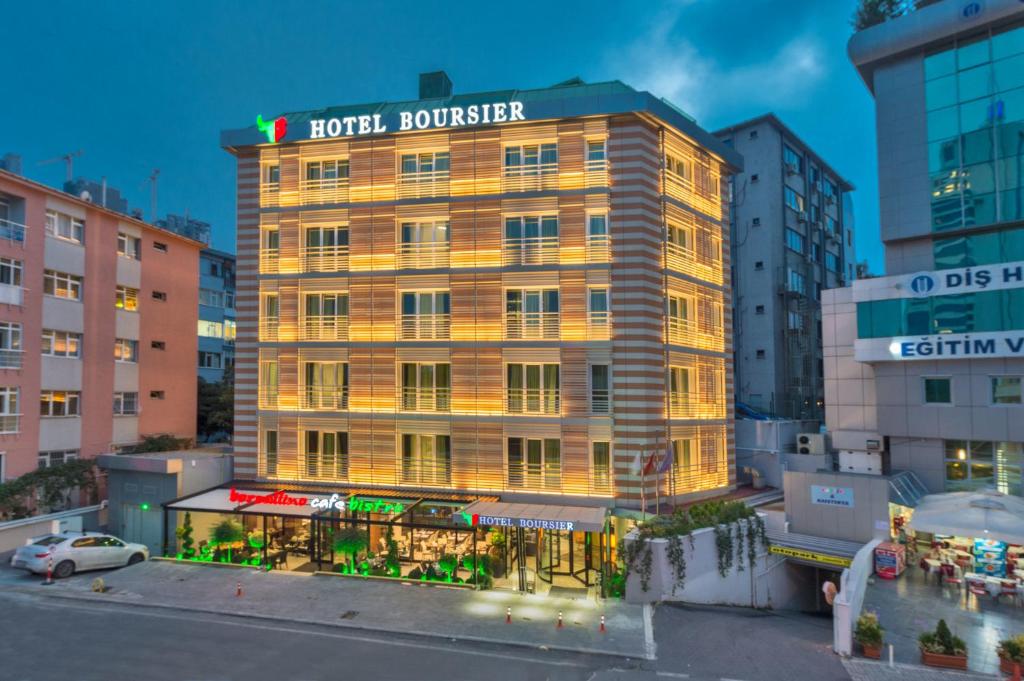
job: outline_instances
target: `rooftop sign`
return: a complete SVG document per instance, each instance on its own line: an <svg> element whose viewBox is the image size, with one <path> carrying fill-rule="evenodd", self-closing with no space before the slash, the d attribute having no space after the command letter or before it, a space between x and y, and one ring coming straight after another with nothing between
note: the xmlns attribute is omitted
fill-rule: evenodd
<svg viewBox="0 0 1024 681"><path fill-rule="evenodd" d="M862 362L883 361L900 361L981 358L1024 357L1024 331L1012 331L940 334L911 337L895 337L860 339L855 340L855 359Z"/></svg>
<svg viewBox="0 0 1024 681"><path fill-rule="evenodd" d="M317 139L374 135L415 130L440 129L511 122L525 120L522 101L510 101L447 107L426 108L389 114L387 118L380 113L338 117L311 119L308 139Z"/></svg>

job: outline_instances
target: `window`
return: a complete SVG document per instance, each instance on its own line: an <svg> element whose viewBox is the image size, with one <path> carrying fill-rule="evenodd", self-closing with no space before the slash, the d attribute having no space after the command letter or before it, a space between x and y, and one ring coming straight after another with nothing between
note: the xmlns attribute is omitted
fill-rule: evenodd
<svg viewBox="0 0 1024 681"><path fill-rule="evenodd" d="M995 487L997 491L1007 494L1018 495L1022 494L1021 475L1022 461L1024 457L1024 444L1016 442L969 441L965 440L944 440L945 458L945 487L947 491L962 491Z"/></svg>
<svg viewBox="0 0 1024 681"><path fill-rule="evenodd" d="M601 335L606 335L608 331L607 327L611 324L608 288L598 287L592 287L588 289L588 311L592 334L599 331Z"/></svg>
<svg viewBox="0 0 1024 681"><path fill-rule="evenodd" d="M798 253L803 254L805 251L805 239L803 235L790 228L786 228L786 244L788 248Z"/></svg>
<svg viewBox="0 0 1024 681"><path fill-rule="evenodd" d="M588 215L587 224L587 236L589 241L607 240L608 236L607 221L607 215L603 213L593 214Z"/></svg>
<svg viewBox="0 0 1024 681"><path fill-rule="evenodd" d="M45 329L42 330L41 354L49 356L76 358L80 357L82 335L78 333Z"/></svg>
<svg viewBox="0 0 1024 681"><path fill-rule="evenodd" d="M821 261L821 248L820 244L816 243L812 243L812 258L816 263Z"/></svg>
<svg viewBox="0 0 1024 681"><path fill-rule="evenodd" d="M138 392L115 392L113 399L113 413L115 416L138 415Z"/></svg>
<svg viewBox="0 0 1024 681"><path fill-rule="evenodd" d="M338 160L330 160L310 161L306 163L306 181L310 184L318 184L322 186L328 186L341 184L348 180L350 167L348 158Z"/></svg>
<svg viewBox="0 0 1024 681"><path fill-rule="evenodd" d="M667 235L669 244L672 246L682 250L692 250L693 240L691 230L683 226L672 223L668 223Z"/></svg>
<svg viewBox="0 0 1024 681"><path fill-rule="evenodd" d="M686 367L681 367L675 366L669 368L669 380L670 406L675 410L688 408L696 398L696 386L692 378L693 369Z"/></svg>
<svg viewBox="0 0 1024 681"><path fill-rule="evenodd" d="M853 243L852 230L848 229L846 231L846 242L848 247L852 247Z"/></svg>
<svg viewBox="0 0 1024 681"><path fill-rule="evenodd" d="M159 252L168 253L168 247L166 244L159 242L153 242L153 248Z"/></svg>
<svg viewBox="0 0 1024 681"><path fill-rule="evenodd" d="M1021 376L991 376L992 394L992 404L1022 404L1022 397Z"/></svg>
<svg viewBox="0 0 1024 681"><path fill-rule="evenodd" d="M15 387L0 387L0 432L5 433L16 433L19 429L19 420L20 414L19 410L20 402L20 397L19 388Z"/></svg>
<svg viewBox="0 0 1024 681"><path fill-rule="evenodd" d="M611 372L611 366L604 364L595 364L590 366L590 401L591 413L598 414L605 414L610 412L611 405L610 400Z"/></svg>
<svg viewBox="0 0 1024 681"><path fill-rule="evenodd" d="M157 350L162 350L160 351L166 350L166 343L163 341L159 341L153 340L155 341L151 341L151 348Z"/></svg>
<svg viewBox="0 0 1024 681"><path fill-rule="evenodd" d="M407 154L401 154L401 175L436 173L447 173L450 169L450 152L426 152Z"/></svg>
<svg viewBox="0 0 1024 681"><path fill-rule="evenodd" d="M820 209L818 205L812 203L809 208L810 222L817 224L820 220Z"/></svg>
<svg viewBox="0 0 1024 681"><path fill-rule="evenodd" d="M684 334L690 330L691 322L691 316L693 312L693 302L689 297L678 295L669 295L667 299L668 313L668 321L670 336L676 336ZM679 340L678 337L672 340Z"/></svg>
<svg viewBox="0 0 1024 681"><path fill-rule="evenodd" d="M224 325L224 340L228 342L234 342L237 334L237 324L235 320L229 319L225 319L223 323Z"/></svg>
<svg viewBox="0 0 1024 681"><path fill-rule="evenodd" d="M402 458L402 482L407 483L434 484L449 484L451 477L451 452L450 435L401 434Z"/></svg>
<svg viewBox="0 0 1024 681"><path fill-rule="evenodd" d="M198 367L208 369L222 369L222 357L221 353L202 351L198 351Z"/></svg>
<svg viewBox="0 0 1024 681"><path fill-rule="evenodd" d="M764 349L757 349L755 353L756 360L757 359L765 359L766 357L766 353Z"/></svg>
<svg viewBox="0 0 1024 681"><path fill-rule="evenodd" d="M198 335L202 337L219 338L224 338L224 333L223 324L220 322L216 322L204 320L198 320Z"/></svg>
<svg viewBox="0 0 1024 681"><path fill-rule="evenodd" d="M115 361L126 362L138 362L138 341L118 338L115 339L114 354Z"/></svg>
<svg viewBox="0 0 1024 681"><path fill-rule="evenodd" d="M784 190L785 205L797 212L804 212L804 197L791 188L787 186Z"/></svg>
<svg viewBox="0 0 1024 681"><path fill-rule="evenodd" d="M796 331L802 331L804 326L803 316L798 312L792 311L788 311L787 316L787 326L789 330Z"/></svg>
<svg viewBox="0 0 1024 681"><path fill-rule="evenodd" d="M609 491L611 483L611 461L610 442L604 441L596 441L592 443L592 456L593 476L594 484L598 491Z"/></svg>
<svg viewBox="0 0 1024 681"><path fill-rule="evenodd" d="M806 294L806 281L804 276L795 270L789 269L788 271L787 290L801 294Z"/></svg>
<svg viewBox="0 0 1024 681"><path fill-rule="evenodd" d="M80 392L76 391L50 390L43 390L40 395L40 416L45 417L57 417L80 416Z"/></svg>
<svg viewBox="0 0 1024 681"><path fill-rule="evenodd" d="M82 278L77 276L45 269L43 289L44 294L76 301L81 301Z"/></svg>
<svg viewBox="0 0 1024 681"><path fill-rule="evenodd" d="M507 339L559 338L559 289L517 289L506 291L506 335Z"/></svg>
<svg viewBox="0 0 1024 681"><path fill-rule="evenodd" d="M838 225L836 219L830 216L826 215L825 220L825 228L827 233L832 234L838 234Z"/></svg>
<svg viewBox="0 0 1024 681"><path fill-rule="evenodd" d="M838 256L834 253L826 250L825 255L825 266L828 271L835 273L839 273L840 271Z"/></svg>
<svg viewBox="0 0 1024 681"><path fill-rule="evenodd" d="M220 269L220 264L213 261L209 261L208 264L209 265L208 270L209 275L216 277L221 276Z"/></svg>
<svg viewBox="0 0 1024 681"><path fill-rule="evenodd" d="M560 366L556 364L527 364L511 363L506 366L506 402L507 412L512 414L523 413L556 415L560 413Z"/></svg>
<svg viewBox="0 0 1024 681"><path fill-rule="evenodd" d="M263 171L263 182L266 184L271 184L275 185L279 183L280 177L280 168L278 164L265 164L262 169Z"/></svg>
<svg viewBox="0 0 1024 681"><path fill-rule="evenodd" d="M37 460L38 464L38 468L43 469L58 465L75 460L79 458L79 449L69 449L67 450L55 450L39 452Z"/></svg>
<svg viewBox="0 0 1024 681"><path fill-rule="evenodd" d="M602 164L606 159L606 144L605 140L587 140L586 145L586 159L589 166Z"/></svg>
<svg viewBox="0 0 1024 681"><path fill-rule="evenodd" d="M925 404L951 404L951 379L948 377L923 377L924 401Z"/></svg>
<svg viewBox="0 0 1024 681"><path fill-rule="evenodd" d="M759 174L754 173L750 176L751 182L755 183L759 181Z"/></svg>
<svg viewBox="0 0 1024 681"><path fill-rule="evenodd" d="M262 231L262 237L263 244L262 249L270 251L277 251L279 248L279 229L267 229Z"/></svg>
<svg viewBox="0 0 1024 681"><path fill-rule="evenodd" d="M23 266L21 261L8 258L0 258L0 284L20 287L22 284L22 278Z"/></svg>
<svg viewBox="0 0 1024 681"><path fill-rule="evenodd" d="M838 190L836 185L833 181L825 179L823 186L823 192L825 196L833 198L837 196Z"/></svg>
<svg viewBox="0 0 1024 681"><path fill-rule="evenodd" d="M690 160L666 154L665 160L666 170L684 180L691 180L693 176Z"/></svg>
<svg viewBox="0 0 1024 681"><path fill-rule="evenodd" d="M151 295L153 299L161 301L166 301L168 297L166 292L158 291L154 290Z"/></svg>
<svg viewBox="0 0 1024 681"><path fill-rule="evenodd" d="M83 244L84 228L85 224L83 220L52 210L46 210L46 233L51 236L76 243Z"/></svg>
<svg viewBox="0 0 1024 681"><path fill-rule="evenodd" d="M323 431L312 430L304 432L304 454L306 474L313 477L347 478L349 473L349 438L347 432L339 431ZM276 432L275 434L275 465L276 469Z"/></svg>
<svg viewBox="0 0 1024 681"><path fill-rule="evenodd" d="M150 391L149 395L151 399L155 399L162 400L165 398L165 392L161 390L157 390L155 391Z"/></svg>
<svg viewBox="0 0 1024 681"><path fill-rule="evenodd" d="M199 291L199 304L214 307L224 307L224 299L223 292L214 290L201 288Z"/></svg>
<svg viewBox="0 0 1024 681"><path fill-rule="evenodd" d="M756 217L752 219L752 225L755 226L760 226L761 222L760 217Z"/></svg>
<svg viewBox="0 0 1024 681"><path fill-rule="evenodd" d="M557 144L552 143L505 147L504 168L505 175L528 175L556 173L558 161Z"/></svg>
<svg viewBox="0 0 1024 681"><path fill-rule="evenodd" d="M508 469L509 487L518 487L559 489L560 485L561 466L560 443L559 439L536 439L520 437L512 437L507 440Z"/></svg>
<svg viewBox="0 0 1024 681"><path fill-rule="evenodd" d="M765 306L763 305L756 305L755 308L755 314L760 315L766 314L765 313Z"/></svg>
<svg viewBox="0 0 1024 681"><path fill-rule="evenodd" d="M22 363L21 352L21 342L22 328L21 324L9 322L0 322L0 368L20 368Z"/></svg>
<svg viewBox="0 0 1024 681"><path fill-rule="evenodd" d="M787 145L783 145L783 158L787 168L796 173L803 173L804 169L804 157Z"/></svg>
<svg viewBox="0 0 1024 681"><path fill-rule="evenodd" d="M695 454L697 449L696 442L692 439L676 439L671 441L672 449L672 464L675 473L686 475L698 472L696 458Z"/></svg>
<svg viewBox="0 0 1024 681"><path fill-rule="evenodd" d="M764 262L762 261L755 261L754 267L755 271L763 271L764 269Z"/></svg>
<svg viewBox="0 0 1024 681"><path fill-rule="evenodd" d="M234 309L235 305L235 295L234 291L224 291L224 307L227 309Z"/></svg>
<svg viewBox="0 0 1024 681"><path fill-rule="evenodd" d="M117 252L120 256L136 260L140 259L140 239L136 237L130 236L124 233L119 232L117 239Z"/></svg>
<svg viewBox="0 0 1024 681"><path fill-rule="evenodd" d="M446 219L435 221L411 222L402 222L400 229L399 260L401 266L425 268L447 266L450 234L449 223Z"/></svg>
<svg viewBox="0 0 1024 681"><path fill-rule="evenodd" d="M264 320L271 323L277 323L279 316L279 299L277 294L270 294L263 297L262 313Z"/></svg>
<svg viewBox="0 0 1024 681"><path fill-rule="evenodd" d="M275 430L265 430L263 440L263 452L267 475L272 476L277 474L278 452L278 432Z"/></svg>
<svg viewBox="0 0 1024 681"><path fill-rule="evenodd" d="M348 362L305 362L303 369L303 408L318 409L348 409L349 366Z"/></svg>
<svg viewBox="0 0 1024 681"><path fill-rule="evenodd" d="M138 289L118 285L116 288L115 295L115 308L130 311L138 311Z"/></svg>
<svg viewBox="0 0 1024 681"><path fill-rule="evenodd" d="M504 247L506 261L510 264L539 264L558 261L559 229L558 217L554 215L547 216L529 216L507 217L505 221Z"/></svg>
<svg viewBox="0 0 1024 681"><path fill-rule="evenodd" d="M756 130L751 130L748 135L748 139L753 140L758 138L758 131Z"/></svg>
<svg viewBox="0 0 1024 681"><path fill-rule="evenodd" d="M401 363L402 409L408 411L448 411L450 407L451 375L450 363Z"/></svg>

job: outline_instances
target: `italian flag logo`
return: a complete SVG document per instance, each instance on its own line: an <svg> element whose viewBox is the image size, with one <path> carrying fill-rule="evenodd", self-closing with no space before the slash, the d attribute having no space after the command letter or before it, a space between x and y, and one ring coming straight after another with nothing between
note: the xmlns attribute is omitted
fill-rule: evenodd
<svg viewBox="0 0 1024 681"><path fill-rule="evenodd" d="M283 116L279 117L271 121L264 121L261 115L257 115L257 126L258 130L266 135L269 143L276 143L283 139L287 131L287 119Z"/></svg>
<svg viewBox="0 0 1024 681"><path fill-rule="evenodd" d="M460 514L468 526L478 526L479 522L479 515L474 513L473 514L460 511Z"/></svg>

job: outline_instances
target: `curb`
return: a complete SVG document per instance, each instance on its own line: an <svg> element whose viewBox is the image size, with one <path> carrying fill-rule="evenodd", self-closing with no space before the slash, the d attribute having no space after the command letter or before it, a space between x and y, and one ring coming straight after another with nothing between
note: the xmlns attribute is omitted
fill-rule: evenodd
<svg viewBox="0 0 1024 681"><path fill-rule="evenodd" d="M364 626L354 623L324 622L252 613L224 612L216 609L191 607L134 601L112 600L110 596L94 596L85 594L59 593L52 591L39 591L22 588L9 589L21 593L75 601L111 604L167 610L181 612L198 612L232 618L246 618L267 621L283 622L308 626L324 626L342 629L388 633L428 639L442 639L450 642L467 641L535 650L593 654L622 659L639 659L654 660L653 651L645 650L643 656L612 652L600 649L554 645L537 645L514 640L472 636L454 636L434 633L405 631L385 628Z"/></svg>

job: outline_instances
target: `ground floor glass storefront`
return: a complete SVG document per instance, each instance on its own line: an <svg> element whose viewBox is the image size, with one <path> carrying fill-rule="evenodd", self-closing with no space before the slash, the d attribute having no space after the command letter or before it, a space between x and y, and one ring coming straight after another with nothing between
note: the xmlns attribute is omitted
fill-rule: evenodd
<svg viewBox="0 0 1024 681"><path fill-rule="evenodd" d="M397 491L393 497L383 490L334 491L326 494L249 488L217 488L170 502L164 506L165 556L204 562L226 562L301 572L329 571L343 574L437 582L542 593L598 592L603 582L601 577L614 558L614 536L605 516L608 509L499 503L493 498L483 499L455 494L432 494L429 498ZM498 507L503 515L491 514Z"/></svg>

